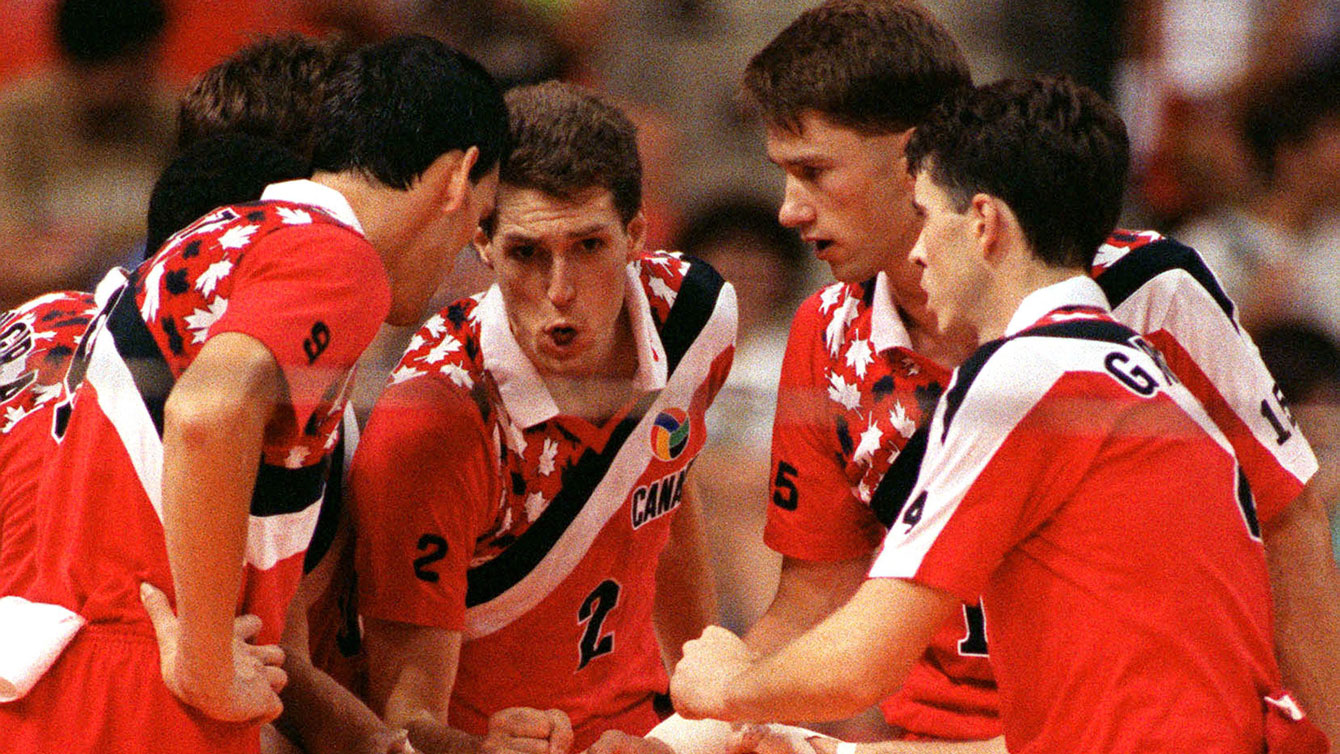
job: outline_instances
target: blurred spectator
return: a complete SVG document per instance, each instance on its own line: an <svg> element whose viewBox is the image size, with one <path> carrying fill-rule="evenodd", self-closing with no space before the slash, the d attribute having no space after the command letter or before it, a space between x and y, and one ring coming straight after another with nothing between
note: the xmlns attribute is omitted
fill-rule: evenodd
<svg viewBox="0 0 1340 754"><path fill-rule="evenodd" d="M1318 474L1320 495L1328 507L1332 525L1332 544L1336 559L1340 563L1340 348L1335 341L1311 326L1294 323L1285 323L1270 327L1259 333L1256 340L1263 359L1277 380L1299 428L1311 443L1320 463Z"/></svg>
<svg viewBox="0 0 1340 754"><path fill-rule="evenodd" d="M1331 71L1301 73L1255 98L1242 122L1242 139L1250 148L1254 182L1242 199L1192 219L1177 232L1178 238L1200 250L1240 309L1239 318L1252 331L1274 322L1297 318L1311 321L1340 338L1340 256L1334 249L1334 238L1323 228L1325 219L1340 207L1340 87L1340 77Z"/></svg>
<svg viewBox="0 0 1340 754"><path fill-rule="evenodd" d="M766 508L773 410L777 400L777 381L792 316L800 294L808 290L806 249L795 233L778 225L775 212L768 203L750 199L727 199L711 203L687 220L676 248L708 262L734 285L738 299L739 323L736 353L731 373L707 416L710 440L695 463L695 488L711 526L708 531L723 624L739 631L747 627L765 610L775 590L781 557L762 544Z"/></svg>
<svg viewBox="0 0 1340 754"><path fill-rule="evenodd" d="M166 10L159 0L62 0L56 7L53 24L62 58L53 69L19 82L0 95L0 260L6 271L0 282L0 309L52 289L89 289L104 270L131 258L142 235L144 211L152 184L171 156L174 102L156 77Z"/></svg>

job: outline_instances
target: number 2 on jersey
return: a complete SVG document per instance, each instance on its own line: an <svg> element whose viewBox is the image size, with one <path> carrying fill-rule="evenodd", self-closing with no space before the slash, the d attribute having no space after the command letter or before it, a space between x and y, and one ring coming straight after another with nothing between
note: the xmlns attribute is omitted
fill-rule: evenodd
<svg viewBox="0 0 1340 754"><path fill-rule="evenodd" d="M614 632L602 635L601 630L607 614L617 606L621 586L615 581L606 578L583 601L578 612L578 622L586 624L584 633L579 643L580 656L578 670L582 669L595 658L610 653L614 650Z"/></svg>

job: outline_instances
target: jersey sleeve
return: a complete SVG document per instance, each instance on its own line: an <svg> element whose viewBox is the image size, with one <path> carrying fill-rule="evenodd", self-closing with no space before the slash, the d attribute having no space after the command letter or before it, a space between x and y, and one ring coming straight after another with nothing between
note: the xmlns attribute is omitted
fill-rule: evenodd
<svg viewBox="0 0 1340 754"><path fill-rule="evenodd" d="M288 228L261 238L237 264L232 295L218 320L209 328L211 337L223 332L240 332L259 340L271 352L283 373L298 426L303 427L310 413L337 389L378 330L390 307L390 290L382 264L371 245L350 231L333 225L315 224Z"/></svg>
<svg viewBox="0 0 1340 754"><path fill-rule="evenodd" d="M952 594L967 604L975 604L985 590L990 575L1009 550L1043 524L1081 482L1107 437L1099 390L1105 388L1102 379L1044 374L1037 358L1009 363L1018 353L1006 353L985 366L970 358L957 372L931 423L925 460L912 493L894 517L883 546L869 573L872 578L905 578ZM1030 373L1027 382L1010 377Z"/></svg>
<svg viewBox="0 0 1340 754"><path fill-rule="evenodd" d="M496 477L488 434L478 408L469 395L433 376L424 376L387 388L375 406L352 462L350 475L351 507L356 533L356 558L360 609L365 616L456 631L464 628L467 575L477 536L484 528L490 502L497 499L493 482Z"/></svg>
<svg viewBox="0 0 1340 754"><path fill-rule="evenodd" d="M885 532L870 508L855 498L844 471L845 461L838 441L833 417L829 411L823 364L826 354L816 296L804 303L793 321L782 365L772 443L770 498L763 540L772 549L788 557L811 561L836 561L869 555L877 548Z"/></svg>
<svg viewBox="0 0 1340 754"><path fill-rule="evenodd" d="M1170 241L1134 249L1105 272L1098 280L1113 301L1116 317L1141 333L1163 353L1170 368L1200 402L1231 443L1250 484L1262 522L1268 522L1284 510L1318 468L1315 455L1282 401L1282 396L1249 335L1233 319L1233 305L1195 251Z"/></svg>

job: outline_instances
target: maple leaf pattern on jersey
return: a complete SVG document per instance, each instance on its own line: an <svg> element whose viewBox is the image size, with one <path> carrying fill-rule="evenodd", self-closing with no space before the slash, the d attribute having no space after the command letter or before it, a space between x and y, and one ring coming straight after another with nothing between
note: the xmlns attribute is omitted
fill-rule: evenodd
<svg viewBox="0 0 1340 754"><path fill-rule="evenodd" d="M36 298L0 315L0 435L7 434L22 420L32 415L37 408L63 399L66 395L65 376L80 341L99 310L91 292L56 292Z"/></svg>
<svg viewBox="0 0 1340 754"><path fill-rule="evenodd" d="M873 280L863 284L832 284L804 303L818 311L824 350L815 354L822 362L822 377L827 395L827 413L844 466L844 471L853 495L867 505L875 489L919 423L927 420L951 371L905 348L896 346L877 353L871 339L873 312Z"/></svg>
<svg viewBox="0 0 1340 754"><path fill-rule="evenodd" d="M481 294L455 301L428 319L412 339L413 348L407 350L392 373L391 383L396 385L418 379L433 379L452 390L470 392L475 406L481 397L488 408L484 419L501 484L491 524L478 535L470 566L474 567L493 559L515 541L546 510L563 487L565 475L587 449L576 434L564 426L571 417L557 417L528 428L518 426L507 413L493 380L484 369L479 341ZM649 252L630 264L644 290L656 329L663 327L691 264L675 253Z"/></svg>
<svg viewBox="0 0 1340 754"><path fill-rule="evenodd" d="M179 376L193 360L208 339L211 326L225 315L237 281L237 272L249 250L268 235L296 224L320 223L347 228L343 223L319 207L282 201L266 201L224 207L214 211L174 235L154 257L136 272L134 292L139 310L174 376ZM281 466L318 464L337 429L351 383L347 375L342 384L334 385L306 426L286 428L284 441L267 442L262 454L266 463ZM307 452L296 456L297 441Z"/></svg>

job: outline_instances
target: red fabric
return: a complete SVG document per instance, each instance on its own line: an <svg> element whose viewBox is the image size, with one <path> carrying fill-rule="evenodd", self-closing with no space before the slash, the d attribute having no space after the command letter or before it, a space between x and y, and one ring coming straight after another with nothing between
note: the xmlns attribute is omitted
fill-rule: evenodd
<svg viewBox="0 0 1340 754"><path fill-rule="evenodd" d="M32 577L32 558L37 536L35 518L36 490L43 464L56 448L53 430L53 409L68 397L63 383L73 353L97 309L92 294L77 292L62 292L45 295L20 306L0 318L0 595L17 593Z"/></svg>
<svg viewBox="0 0 1340 754"><path fill-rule="evenodd" d="M368 422L352 468L360 606L366 616L459 631L467 628L467 571L508 551L564 488L567 469L588 451L602 452L629 407L600 426L562 414L523 429L514 422L482 361L479 300L465 298L446 307L417 333ZM584 750L609 728L641 736L658 722L652 699L669 685L652 623L657 561L666 544L689 464L706 442L705 412L725 378L734 350L726 343L685 406L670 406L690 432L669 458L654 458L655 445L635 432L622 447L637 461L630 479L610 491L622 499L607 520L575 521L567 529L593 536L585 551L563 550L563 538L544 557L576 564L547 593L524 592L530 608L485 636L465 636L449 710L451 726L484 735L490 714L511 706L564 709L574 725L574 751ZM657 328L663 326L688 265L665 253L652 253L641 259L640 276ZM649 501L666 501L667 507L652 510ZM529 588L521 584L507 593L511 597Z"/></svg>
<svg viewBox="0 0 1340 754"><path fill-rule="evenodd" d="M23 699L0 706L0 752L19 754L58 752L62 754L107 754L125 752L139 754L245 754L259 752L259 726L254 724L230 724L211 720L174 698L162 681L157 644L151 637L87 627L78 634L53 667Z"/></svg>
<svg viewBox="0 0 1340 754"><path fill-rule="evenodd" d="M943 385L949 371L903 347L872 354L858 373L846 356L857 343L870 344L871 308L860 300L869 294L859 285L836 285L805 300L794 318L781 371L773 435L771 497L764 534L765 544L784 555L810 561L832 561L866 556L877 548L886 532L869 507L869 497ZM856 311L849 325L831 340L826 334L843 314L846 301ZM873 427L879 438L876 452L857 458L863 434ZM901 430L892 425L895 410L904 423ZM850 408L838 399L852 400Z"/></svg>
<svg viewBox="0 0 1340 754"><path fill-rule="evenodd" d="M135 303L174 374L185 371L210 337L223 330L248 333L269 347L285 373L296 409L280 410L267 429L264 450L267 461L292 468L317 464L332 445L343 408L348 374L389 308L389 287L375 252L360 234L335 222L317 207L268 202L222 209L182 232L136 272ZM174 596L162 526L131 460L142 442L149 447L157 438L123 437L111 417L133 420L138 414L100 404L99 388L86 379L76 392L69 426L40 482L35 580L23 593L32 600L63 605L82 614L93 633L109 630L147 635L150 629L139 598L139 584L146 580ZM239 610L260 615L265 626L261 641L274 641L282 631L284 612L296 586L308 533L299 519L314 520L314 502L299 517L252 516ZM40 695L26 707L44 719L67 710L67 706L112 695L138 706L139 718L171 715L157 697L109 680L111 674L94 674L68 688L57 679L44 679L40 685L62 685L61 695ZM84 735L96 738L120 723L93 715L89 720ZM315 320L326 324L325 348L309 346ZM127 432L154 431L152 426L130 423ZM157 661L148 660L143 666L156 674ZM267 557L275 558L273 566L259 564Z"/></svg>
<svg viewBox="0 0 1340 754"><path fill-rule="evenodd" d="M1164 394L1141 400L1102 371L1090 371L1060 355L1068 344L1051 341L1025 360L1018 343L1002 347L977 377L939 450L933 443L917 487L928 494L914 521L896 523L872 574L886 577L915 568L915 581L968 599L982 593L1010 751L1203 752L1259 752L1265 742L1260 697L1279 682L1273 654L1270 597L1261 545L1250 536L1237 501L1233 458ZM1010 399L1024 383L1046 391L1035 404ZM1025 366L1046 364L1052 358L1067 364L1059 376ZM901 564L899 571L881 567L885 562Z"/></svg>
<svg viewBox="0 0 1340 754"><path fill-rule="evenodd" d="M871 284L831 286L804 301L794 319L782 367L773 436L771 496L764 536L766 545L784 555L806 561L829 561L870 556L887 534L867 502L914 428L929 418L927 412L950 374L933 361L900 346L870 355L869 362L848 354L859 343L869 343L873 314ZM986 657L959 651L967 635L961 615L940 630L899 691L880 703L887 721L911 739L981 740L1001 735L997 694L990 665ZM873 426L878 439L874 453L861 453L862 437ZM852 318L844 328L839 319ZM894 427L894 412L902 422Z"/></svg>

